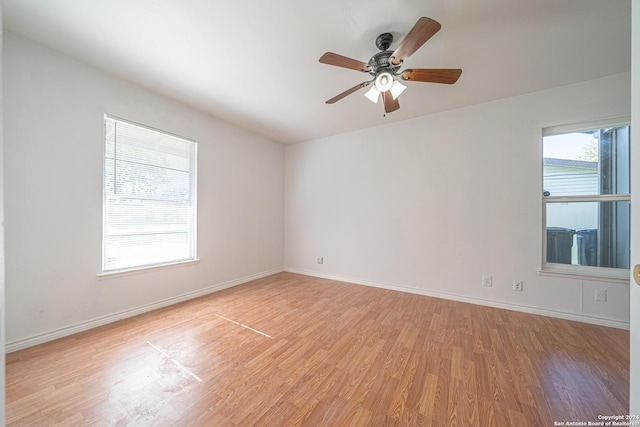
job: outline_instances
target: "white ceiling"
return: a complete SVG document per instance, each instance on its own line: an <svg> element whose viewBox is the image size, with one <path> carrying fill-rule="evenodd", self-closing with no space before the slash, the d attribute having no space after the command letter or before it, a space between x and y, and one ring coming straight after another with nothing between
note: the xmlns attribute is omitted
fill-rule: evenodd
<svg viewBox="0 0 640 427"><path fill-rule="evenodd" d="M285 144L337 134L478 103L630 71L631 0L323 0L269 0L4 0L3 15L5 29L205 112ZM330 106L324 101L369 78L368 74L318 63L318 58L327 50L366 62L377 50L373 41L380 33L391 32L395 38L392 50L421 15L440 21L443 28L404 64L413 68L463 68L463 74L455 86L410 82L399 100L402 109L384 116L383 103L373 104L364 97L364 89Z"/></svg>

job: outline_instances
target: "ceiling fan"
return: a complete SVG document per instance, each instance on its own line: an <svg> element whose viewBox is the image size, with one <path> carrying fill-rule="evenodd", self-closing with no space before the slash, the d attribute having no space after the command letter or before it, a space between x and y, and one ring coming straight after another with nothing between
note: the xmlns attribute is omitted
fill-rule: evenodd
<svg viewBox="0 0 640 427"><path fill-rule="evenodd" d="M421 17L394 51L388 50L393 40L393 35L389 33L383 33L376 38L376 45L380 51L372 56L367 63L330 52L326 52L320 57L319 62L330 65L356 70L373 75L373 80L363 82L326 101L327 104L332 104L364 87L372 86L364 95L376 104L381 94L383 99L386 114L399 109L398 96L407 88L398 80L451 84L455 83L462 73L462 69L407 69L400 71L403 62L441 29L441 24L434 20L427 17Z"/></svg>

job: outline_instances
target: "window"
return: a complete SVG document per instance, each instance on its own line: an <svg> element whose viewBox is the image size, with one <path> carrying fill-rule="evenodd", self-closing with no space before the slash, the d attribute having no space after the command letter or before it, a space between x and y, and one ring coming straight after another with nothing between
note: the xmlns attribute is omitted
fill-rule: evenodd
<svg viewBox="0 0 640 427"><path fill-rule="evenodd" d="M553 270L588 275L627 278L629 265L630 197L630 127L627 118L576 126L566 126L543 129L543 217L544 223L543 270Z"/></svg>
<svg viewBox="0 0 640 427"><path fill-rule="evenodd" d="M196 260L196 142L111 117L105 115L105 144L103 190L103 274Z"/></svg>

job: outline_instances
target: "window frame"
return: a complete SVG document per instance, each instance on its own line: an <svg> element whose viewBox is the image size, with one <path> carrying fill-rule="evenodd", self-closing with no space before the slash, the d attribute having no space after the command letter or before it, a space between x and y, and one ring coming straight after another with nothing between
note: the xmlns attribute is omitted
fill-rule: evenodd
<svg viewBox="0 0 640 427"><path fill-rule="evenodd" d="M543 275L596 280L604 280L625 283L629 283L629 268L619 268L579 265L547 262L547 207L548 203L603 202L631 202L631 193L617 194L544 196L544 137L595 130L611 127L631 126L631 116L623 116L607 119L564 125L543 128L540 140L542 144L540 190L542 213L542 237L541 264L538 274Z"/></svg>
<svg viewBox="0 0 640 427"><path fill-rule="evenodd" d="M198 263L197 224L197 154L198 144L195 140L108 114L105 114L103 120L103 153L102 158L103 162L102 179L102 233L101 270L98 274L99 277L111 277L115 275L134 274L145 272L151 270L170 268ZM153 134L158 134L191 144L192 156L189 163L189 183L190 199L188 212L190 223L188 239L190 243L190 257L144 264L108 269L106 267L107 261L106 257L107 239L107 187L106 182L107 160L107 130L108 120L135 127L142 131L147 131Z"/></svg>

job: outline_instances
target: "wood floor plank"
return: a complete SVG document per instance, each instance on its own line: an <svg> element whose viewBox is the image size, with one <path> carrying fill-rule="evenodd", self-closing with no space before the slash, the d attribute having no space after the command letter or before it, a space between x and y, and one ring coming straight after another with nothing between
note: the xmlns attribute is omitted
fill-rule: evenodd
<svg viewBox="0 0 640 427"><path fill-rule="evenodd" d="M554 421L597 421L597 414L627 414L629 401L629 332L586 324L287 273L279 274L7 355L6 359L7 425L12 426L70 425L237 426L457 426L554 425Z"/></svg>

